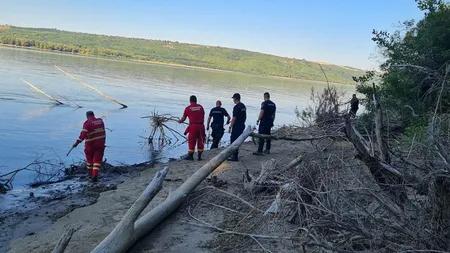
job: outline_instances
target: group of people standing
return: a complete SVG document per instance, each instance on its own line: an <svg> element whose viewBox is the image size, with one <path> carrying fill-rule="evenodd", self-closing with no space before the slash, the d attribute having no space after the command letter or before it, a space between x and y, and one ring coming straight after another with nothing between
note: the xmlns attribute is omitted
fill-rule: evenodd
<svg viewBox="0 0 450 253"><path fill-rule="evenodd" d="M93 111L87 111L86 116L87 120L84 122L83 127L78 139L71 147L75 149L81 142L85 141L85 149L86 163L89 177L94 182L98 181L99 173L103 158L105 147L106 137L105 126L101 118L96 118ZM246 107L241 101L241 97L239 93L235 93L232 97L235 105L233 109L232 116L230 116L220 101L216 101L216 106L210 111L207 122L207 130L212 129L212 136L213 140L211 149L218 148L220 142L225 132L224 125L230 125L228 133L231 133L230 142L233 143L244 131L247 118L247 111ZM206 139L204 122L205 118L205 112L203 106L197 103L197 97L193 95L190 98L190 105L185 108L182 118L177 123L182 123L189 118L189 124L185 132L188 136L188 154L185 159L188 160L194 160L194 155L195 149L197 146L198 160L202 160L202 156ZM261 105L261 109L257 120L258 130L259 134L271 135L271 129L274 125L276 106L270 99L270 95L267 91L264 95L264 101ZM257 155L263 155L264 139L260 139L258 149L254 154ZM238 161L239 150L237 150L227 159L230 161ZM267 140L265 153L270 155L271 144L270 140ZM228 118L225 124L224 118Z"/></svg>
<svg viewBox="0 0 450 253"><path fill-rule="evenodd" d="M213 139L211 149L218 148L220 142L224 134L225 130L224 125L229 125L230 143L232 143L242 134L245 129L245 125L247 118L247 111L246 107L241 101L241 94L235 93L232 98L235 105L233 109L232 116L229 115L226 109L222 107L221 101L216 101L216 106L210 112L208 117L206 130L212 129L211 135ZM205 112L202 105L197 103L197 97L193 95L190 98L190 105L185 108L182 118L177 123L182 123L189 117L189 124L185 132L188 136L188 154L185 159L188 160L194 160L195 147L197 146L198 160L202 160L202 154L204 150L204 145L206 141L206 137L204 124ZM257 120L258 130L259 134L271 135L271 129L274 125L276 110L276 105L270 99L270 95L267 91L264 95L264 101L261 105L261 109ZM263 155L263 151L265 140L260 138L258 148L254 155ZM239 149L228 158L229 161L238 161ZM271 144L270 140L267 140L265 153L270 154ZM227 118L226 124L223 118Z"/></svg>
<svg viewBox="0 0 450 253"><path fill-rule="evenodd" d="M208 117L206 131L212 130L212 142L211 149L218 148L225 131L224 125L229 125L228 133L231 133L230 140L232 144L244 131L247 118L247 108L241 101L241 94L235 93L232 98L235 105L231 117L223 106L220 100L216 102L216 107L211 109ZM77 140L72 146L72 149L85 140L85 147L86 163L89 177L95 182L98 180L100 167L102 163L105 147L106 137L105 126L101 118L96 118L92 110L86 113L87 120L83 123L83 128ZM187 160L194 160L194 155L195 149L197 146L198 160L202 160L202 155L206 141L206 136L204 123L205 117L205 112L203 106L197 103L197 97L193 95L190 98L190 105L185 108L182 118L177 123L182 123L189 118L189 124L184 134L188 134L188 155L184 158ZM270 100L270 94L266 91L256 123L258 126L258 133L264 135L271 135L271 130L274 125L276 110L276 104ZM271 146L271 140L260 138L257 151L252 154L259 155L270 154ZM350 117L354 118L359 108L359 100L354 93L352 99L348 102L351 108L349 113ZM227 159L230 161L238 161L239 148ZM223 118L227 119L226 124Z"/></svg>

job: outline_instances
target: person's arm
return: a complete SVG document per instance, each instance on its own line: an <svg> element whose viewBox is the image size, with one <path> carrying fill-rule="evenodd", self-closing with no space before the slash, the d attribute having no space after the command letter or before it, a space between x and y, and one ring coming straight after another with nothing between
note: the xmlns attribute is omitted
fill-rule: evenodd
<svg viewBox="0 0 450 253"><path fill-rule="evenodd" d="M74 144L71 146L75 148L76 147L82 142L86 139L88 133L88 129L86 121L83 125L83 128L78 138Z"/></svg>
<svg viewBox="0 0 450 253"><path fill-rule="evenodd" d="M234 126L236 119L236 117L238 113L238 108L236 105L233 109L233 115L229 128L229 132L230 134L233 126Z"/></svg>
<svg viewBox="0 0 450 253"><path fill-rule="evenodd" d="M229 129L229 133L231 133L231 130L235 123L236 119L236 118L237 117L233 116L231 121Z"/></svg>
<svg viewBox="0 0 450 253"><path fill-rule="evenodd" d="M181 119L177 121L177 122L181 124L182 123L186 120L187 116L188 108L186 108Z"/></svg>
<svg viewBox="0 0 450 253"><path fill-rule="evenodd" d="M209 116L207 122L207 131L209 131L211 119L213 117Z"/></svg>
<svg viewBox="0 0 450 253"><path fill-rule="evenodd" d="M264 110L262 109L261 109L258 117L257 124L257 126L262 119L264 114Z"/></svg>
<svg viewBox="0 0 450 253"><path fill-rule="evenodd" d="M227 111L226 110L225 108L224 110L224 114L227 118L227 120L226 125L230 124L231 118Z"/></svg>
<svg viewBox="0 0 450 253"><path fill-rule="evenodd" d="M260 111L257 121L256 125L257 123L257 126L262 119L264 114L265 105L264 101L261 105L261 107Z"/></svg>

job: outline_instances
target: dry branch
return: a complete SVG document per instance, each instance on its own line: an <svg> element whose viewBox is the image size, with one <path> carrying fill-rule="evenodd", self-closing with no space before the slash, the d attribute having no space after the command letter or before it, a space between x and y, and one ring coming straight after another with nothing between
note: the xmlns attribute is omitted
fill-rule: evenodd
<svg viewBox="0 0 450 253"><path fill-rule="evenodd" d="M76 78L67 72L63 70L57 66L55 64L55 68L57 69L66 75L70 77L81 84L95 91L101 95L105 98L118 104L122 106L122 108L127 108L127 105L124 104L108 96L96 88L87 84L84 82Z"/></svg>
<svg viewBox="0 0 450 253"><path fill-rule="evenodd" d="M25 83L38 92L44 95L51 100L55 102L56 102L57 105L63 105L63 103L56 99L51 96L38 88L29 82L28 82L22 78L20 78L21 81Z"/></svg>

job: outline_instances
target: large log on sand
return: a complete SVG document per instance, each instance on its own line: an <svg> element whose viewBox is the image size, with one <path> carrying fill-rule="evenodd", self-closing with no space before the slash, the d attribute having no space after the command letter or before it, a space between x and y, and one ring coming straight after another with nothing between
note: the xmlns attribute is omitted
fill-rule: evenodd
<svg viewBox="0 0 450 253"><path fill-rule="evenodd" d="M116 227L112 231L92 252L125 252L133 241L135 232L134 226L137 219L145 208L156 195L162 188L163 181L168 172L168 168L166 167L157 173L141 195L133 204Z"/></svg>
<svg viewBox="0 0 450 253"><path fill-rule="evenodd" d="M121 225L122 223L130 213L131 209L130 209L122 220L105 240L104 240L91 252L100 253L121 252L125 252L140 239L149 233L159 224L178 208L188 195L192 191L212 172L230 156L231 156L252 132L251 126L248 126L241 136L230 145L205 164L190 177L177 189L169 194L165 201L157 206L134 223L133 230L132 228Z"/></svg>

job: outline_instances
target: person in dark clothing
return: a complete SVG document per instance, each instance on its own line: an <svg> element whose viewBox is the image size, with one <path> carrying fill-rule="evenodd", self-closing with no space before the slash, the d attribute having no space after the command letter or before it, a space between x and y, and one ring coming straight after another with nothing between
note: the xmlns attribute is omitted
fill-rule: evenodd
<svg viewBox="0 0 450 253"><path fill-rule="evenodd" d="M213 142L211 146L211 149L218 148L219 143L224 134L225 128L224 130L223 124L224 126L224 117L227 117L227 121L226 124L228 125L230 122L231 118L226 109L221 107L222 105L221 101L220 100L216 102L216 107L212 109L211 110L208 118L207 125L207 130L208 132L211 126L212 132ZM213 119L212 125L211 123L211 119Z"/></svg>
<svg viewBox="0 0 450 253"><path fill-rule="evenodd" d="M350 113L349 113L351 117L356 117L356 114L359 108L359 100L356 96L356 94L353 94L353 96L349 103L350 103Z"/></svg>
<svg viewBox="0 0 450 253"><path fill-rule="evenodd" d="M235 105L233 109L233 116L230 124L229 131L231 134L230 140L232 144L241 134L242 134L245 129L246 113L246 109L245 105L241 102L241 98L240 94L236 93L232 97L235 104ZM234 154L228 158L228 161L238 161L238 154L239 150L236 150Z"/></svg>
<svg viewBox="0 0 450 253"><path fill-rule="evenodd" d="M258 134L271 135L271 129L274 125L275 116L276 112L276 105L270 99L270 95L267 91L264 95L264 102L261 103L261 108L257 122L257 125L259 125ZM252 153L255 155L263 155L264 143L266 142L266 148L265 153L270 155L271 144L271 140L269 139L265 141L265 139L260 138L257 152Z"/></svg>

